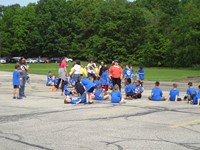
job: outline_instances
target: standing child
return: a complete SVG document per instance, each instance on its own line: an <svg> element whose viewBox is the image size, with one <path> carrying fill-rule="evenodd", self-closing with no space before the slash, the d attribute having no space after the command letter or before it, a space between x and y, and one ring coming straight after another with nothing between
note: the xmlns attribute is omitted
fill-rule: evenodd
<svg viewBox="0 0 200 150"><path fill-rule="evenodd" d="M175 83L174 82L172 86L174 87L170 90L169 96L169 100L172 101L177 101L182 99L178 98L180 92L177 88L177 84Z"/></svg>
<svg viewBox="0 0 200 150"><path fill-rule="evenodd" d="M71 94L73 93L67 89L68 83L67 79L66 81L65 79L64 86L64 90L63 94L67 97L64 99L64 103L69 99Z"/></svg>
<svg viewBox="0 0 200 150"><path fill-rule="evenodd" d="M193 88L193 83L191 82L188 83L188 88L186 92L186 97L185 95L184 100L187 100L187 102L191 102L195 97L197 93L196 94L196 90L197 89Z"/></svg>
<svg viewBox="0 0 200 150"><path fill-rule="evenodd" d="M112 92L111 93L111 103L121 103L125 102L122 97L122 94L119 90L119 86L116 84L115 84Z"/></svg>
<svg viewBox="0 0 200 150"><path fill-rule="evenodd" d="M152 90L151 97L150 95L149 100L156 101L162 101L166 99L161 95L163 95L162 91L159 87L160 84L157 80L155 83L155 86Z"/></svg>
<svg viewBox="0 0 200 150"><path fill-rule="evenodd" d="M140 80L136 80L136 85L133 97L136 98L134 99L141 98L142 97L143 87L142 89Z"/></svg>
<svg viewBox="0 0 200 150"><path fill-rule="evenodd" d="M141 85L143 88L144 84L144 79L145 69L144 71L143 66L140 66L139 71L138 69L139 80L141 81Z"/></svg>
<svg viewBox="0 0 200 150"><path fill-rule="evenodd" d="M109 78L108 73L108 67L104 67L104 71L101 76L102 82L103 87L106 92L108 91L108 82Z"/></svg>
<svg viewBox="0 0 200 150"><path fill-rule="evenodd" d="M193 104L195 104L199 106L200 104L200 84L198 87L198 92L193 102Z"/></svg>
<svg viewBox="0 0 200 150"><path fill-rule="evenodd" d="M20 65L18 64L15 65L15 70L13 72L13 81L12 79L13 83L13 99L21 99L23 98L19 96L19 91L21 76L19 71L20 69Z"/></svg>
<svg viewBox="0 0 200 150"><path fill-rule="evenodd" d="M98 88L96 89L94 93L95 97L95 100L105 100L109 98L109 95L104 95L104 89L102 88L102 84L100 84L102 83L98 84Z"/></svg>

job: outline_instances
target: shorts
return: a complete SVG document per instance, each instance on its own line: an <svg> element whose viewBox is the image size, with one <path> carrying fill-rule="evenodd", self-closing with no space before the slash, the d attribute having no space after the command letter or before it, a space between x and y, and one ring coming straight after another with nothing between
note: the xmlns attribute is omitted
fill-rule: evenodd
<svg viewBox="0 0 200 150"><path fill-rule="evenodd" d="M14 89L19 88L19 85L13 85L13 87Z"/></svg>
<svg viewBox="0 0 200 150"><path fill-rule="evenodd" d="M91 87L87 92L92 93L94 91L95 87Z"/></svg>

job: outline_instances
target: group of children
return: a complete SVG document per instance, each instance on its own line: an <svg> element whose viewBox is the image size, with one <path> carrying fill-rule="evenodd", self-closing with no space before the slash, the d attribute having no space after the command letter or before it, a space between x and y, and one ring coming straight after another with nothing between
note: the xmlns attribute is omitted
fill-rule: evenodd
<svg viewBox="0 0 200 150"><path fill-rule="evenodd" d="M163 94L161 89L160 86L159 88L160 84L157 80L155 83L155 87L152 90L151 97L150 95L149 100L158 101L166 100L173 101L178 101L185 100L190 104L199 105L200 103L200 84L198 87L198 93L194 87L193 89L193 85L192 82L189 82L188 84L188 88L186 92L186 97L185 95L183 99L181 98L180 97L180 92L177 88L177 84L175 83L173 83L172 88L169 93L169 98L163 97Z"/></svg>

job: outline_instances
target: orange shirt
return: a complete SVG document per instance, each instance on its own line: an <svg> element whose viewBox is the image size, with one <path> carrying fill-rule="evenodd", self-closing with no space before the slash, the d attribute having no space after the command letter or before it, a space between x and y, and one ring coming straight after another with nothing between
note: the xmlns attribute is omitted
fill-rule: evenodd
<svg viewBox="0 0 200 150"><path fill-rule="evenodd" d="M122 72L122 68L119 66L114 66L116 65L112 66L111 66L109 70L109 74L114 78L121 78Z"/></svg>

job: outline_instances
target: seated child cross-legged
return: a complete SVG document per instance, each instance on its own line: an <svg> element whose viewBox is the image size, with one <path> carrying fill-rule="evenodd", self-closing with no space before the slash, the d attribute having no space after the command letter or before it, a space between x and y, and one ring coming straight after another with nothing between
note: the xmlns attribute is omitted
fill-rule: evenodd
<svg viewBox="0 0 200 150"><path fill-rule="evenodd" d="M186 101L189 102L193 100L194 100L195 97L197 93L196 94L196 89L191 86L193 86L192 82L189 82L188 84L188 88L186 92L186 97L185 95L184 100L188 100Z"/></svg>
<svg viewBox="0 0 200 150"><path fill-rule="evenodd" d="M101 85L103 84L99 83L97 89L96 88L94 92L95 100L105 100L109 98L109 95L104 95L104 93L105 89L101 87L103 86Z"/></svg>
<svg viewBox="0 0 200 150"><path fill-rule="evenodd" d="M113 91L111 93L111 103L124 103L125 102L123 98L122 99L122 94L119 90L119 87L116 83L113 88Z"/></svg>
<svg viewBox="0 0 200 150"><path fill-rule="evenodd" d="M126 84L125 89L126 99L132 99L132 98L134 94L135 89L135 85L131 84L131 79L129 78L125 80L125 86Z"/></svg>
<svg viewBox="0 0 200 150"><path fill-rule="evenodd" d="M181 98L179 98L179 94L180 92L177 88L177 84L175 83L174 82L172 86L174 87L170 90L169 96L169 100L172 101L181 101Z"/></svg>
<svg viewBox="0 0 200 150"><path fill-rule="evenodd" d="M200 84L198 87L198 92L196 96L193 101L193 104L198 105L199 107L200 103Z"/></svg>
<svg viewBox="0 0 200 150"><path fill-rule="evenodd" d="M143 87L141 87L141 84L140 80L137 80L136 82L136 86L134 92L133 98L138 99L136 98L141 98L142 97Z"/></svg>
<svg viewBox="0 0 200 150"><path fill-rule="evenodd" d="M156 101L162 101L166 99L161 95L163 95L162 91L159 87L160 84L157 80L155 83L155 86L152 90L151 97L150 95L149 100Z"/></svg>

